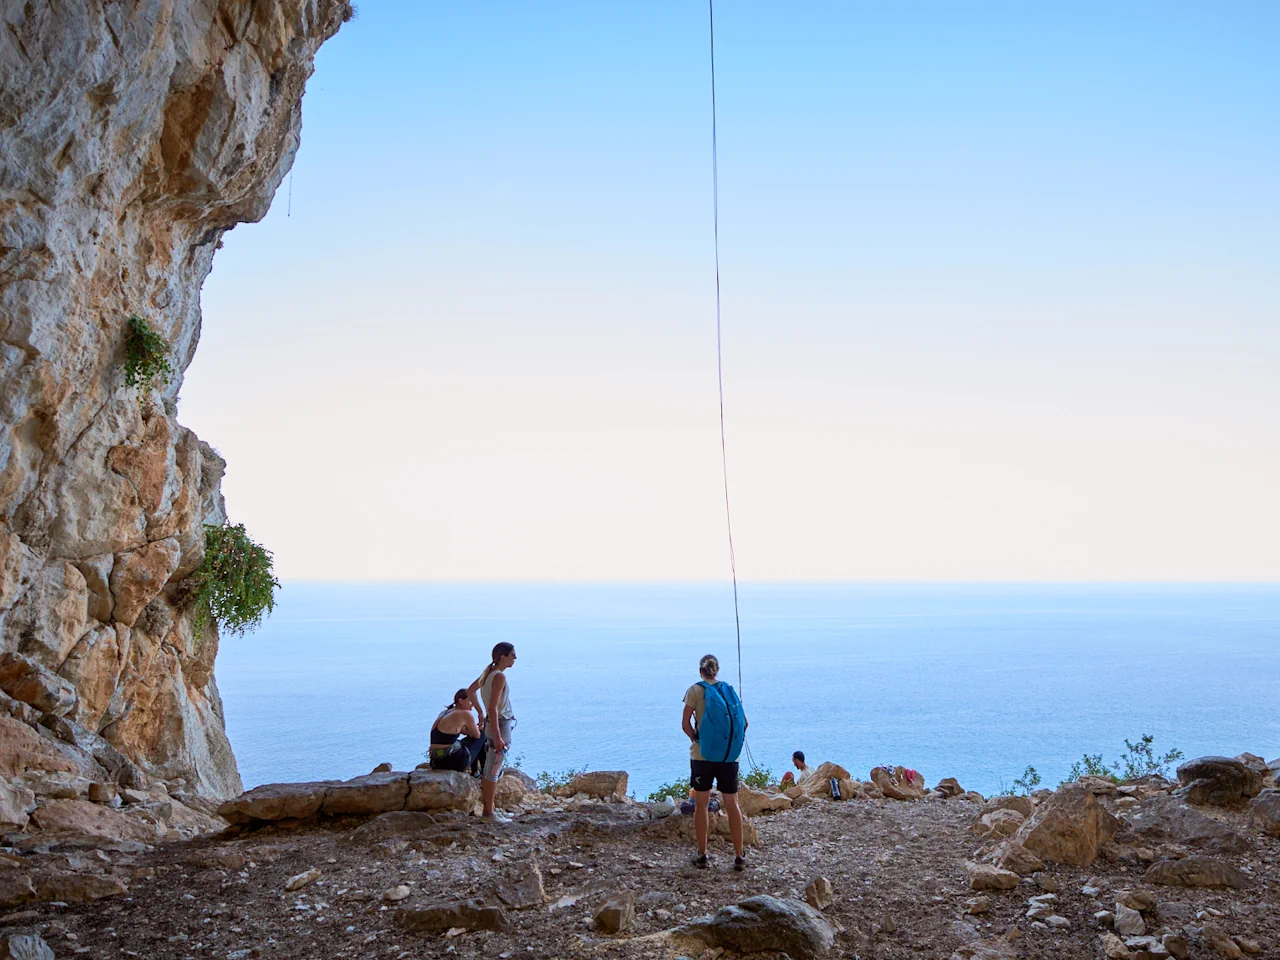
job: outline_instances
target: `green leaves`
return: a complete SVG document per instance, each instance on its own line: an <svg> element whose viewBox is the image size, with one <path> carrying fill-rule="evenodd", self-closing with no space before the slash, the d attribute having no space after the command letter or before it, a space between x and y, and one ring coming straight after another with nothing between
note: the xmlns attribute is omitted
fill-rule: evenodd
<svg viewBox="0 0 1280 960"><path fill-rule="evenodd" d="M129 387L140 386L148 390L167 384L171 380L173 372L169 357L170 353L170 344L151 328L145 319L133 314L127 321L130 332L125 344L125 384Z"/></svg>
<svg viewBox="0 0 1280 960"><path fill-rule="evenodd" d="M242 524L205 525L205 554L202 564L193 576L196 590L197 616L196 625L198 633L206 618L212 618L222 630L241 635L259 627L265 615L273 611L275 590L281 586L273 575L272 553L252 540Z"/></svg>
<svg viewBox="0 0 1280 960"><path fill-rule="evenodd" d="M757 790L766 790L775 782L772 770L770 768L753 765L750 771L742 777L742 784Z"/></svg>

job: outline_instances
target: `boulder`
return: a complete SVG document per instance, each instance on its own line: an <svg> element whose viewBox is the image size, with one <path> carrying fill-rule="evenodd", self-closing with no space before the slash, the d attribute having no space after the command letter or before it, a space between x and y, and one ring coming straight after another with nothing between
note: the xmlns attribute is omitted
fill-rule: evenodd
<svg viewBox="0 0 1280 960"><path fill-rule="evenodd" d="M33 791L19 784L11 784L0 778L0 833L21 830L27 825L30 812L35 808L36 798Z"/></svg>
<svg viewBox="0 0 1280 960"><path fill-rule="evenodd" d="M1113 917L1113 926L1116 932L1124 936L1140 936L1144 934L1146 929L1145 923L1140 912L1117 901Z"/></svg>
<svg viewBox="0 0 1280 960"><path fill-rule="evenodd" d="M1102 846L1113 837L1119 825L1115 818L1106 811L1087 788L1077 784L1069 784L1062 787L1039 805L1031 817L1015 834L1014 839L1041 859L1087 867L1095 860Z"/></svg>
<svg viewBox="0 0 1280 960"><path fill-rule="evenodd" d="M32 826L45 836L63 838L76 838L112 842L135 841L146 843L155 843L161 833L156 824L139 817L131 816L107 806L77 799L51 800L39 806L32 816Z"/></svg>
<svg viewBox="0 0 1280 960"><path fill-rule="evenodd" d="M756 790L741 784L737 796L739 805L744 815L748 817L753 817L765 813L789 809L793 806L791 799L780 793L774 793Z"/></svg>
<svg viewBox="0 0 1280 960"><path fill-rule="evenodd" d="M1124 815L1130 830L1144 841L1156 843L1171 842L1214 853L1242 854L1250 850L1250 842L1228 826L1189 806L1177 797L1164 796L1150 799Z"/></svg>
<svg viewBox="0 0 1280 960"><path fill-rule="evenodd" d="M819 765L805 781L796 788L809 797L816 799L831 799L830 781L834 779L838 782L841 800L853 799L857 794L857 783L853 781L845 768L835 763L825 762Z"/></svg>
<svg viewBox="0 0 1280 960"><path fill-rule="evenodd" d="M1035 805L1031 798L1027 796L1002 795L992 797L984 803L981 813L985 815L999 810L1010 809L1017 811L1025 818L1031 817L1035 809Z"/></svg>
<svg viewBox="0 0 1280 960"><path fill-rule="evenodd" d="M480 799L480 783L465 772L449 771L414 770L409 776L409 792L405 809L412 811L451 810L470 811Z"/></svg>
<svg viewBox="0 0 1280 960"><path fill-rule="evenodd" d="M387 773L392 772L393 768L391 763L387 762L384 762L377 765L371 772L371 774Z"/></svg>
<svg viewBox="0 0 1280 960"><path fill-rule="evenodd" d="M404 810L409 793L409 774L398 772L378 772L329 785L323 795L320 812L329 815L351 814L360 815L371 815Z"/></svg>
<svg viewBox="0 0 1280 960"><path fill-rule="evenodd" d="M805 889L805 900L816 909L825 909L831 907L835 901L831 883L826 877L818 876L811 880Z"/></svg>
<svg viewBox="0 0 1280 960"><path fill-rule="evenodd" d="M521 805L529 792L523 777L511 771L507 771L502 774L498 782L495 794L495 806L502 809L514 808Z"/></svg>
<svg viewBox="0 0 1280 960"><path fill-rule="evenodd" d="M243 824L255 821L275 821L285 819L302 819L316 815L320 810L327 788L338 781L266 784L256 787L231 800L224 802L218 809L218 815L232 824Z"/></svg>
<svg viewBox="0 0 1280 960"><path fill-rule="evenodd" d="M1007 837L1016 833L1025 822L1025 818L1018 811L1011 809L1003 809L983 814L979 822L974 825L972 829L982 837Z"/></svg>
<svg viewBox="0 0 1280 960"><path fill-rule="evenodd" d="M1045 868L1045 862L1013 838L1009 838L1002 843L991 853L990 859L998 866L1022 876L1029 876Z"/></svg>
<svg viewBox="0 0 1280 960"><path fill-rule="evenodd" d="M1006 891L1015 889L1019 883L1019 875L1015 872L992 865L975 863L970 862L965 864L968 882L971 889L979 892L998 891Z"/></svg>
<svg viewBox="0 0 1280 960"><path fill-rule="evenodd" d="M1230 806L1259 795L1263 785L1261 775L1238 759L1210 756L1189 761L1177 767L1177 778L1182 785L1174 794L1192 804L1223 806Z"/></svg>
<svg viewBox="0 0 1280 960"><path fill-rule="evenodd" d="M33 660L14 652L0 654L0 689L10 696L41 711L60 716L70 712L75 706L77 697L75 687L67 680Z"/></svg>
<svg viewBox="0 0 1280 960"><path fill-rule="evenodd" d="M935 789L949 798L962 796L966 792L961 786L955 778L945 778L940 780Z"/></svg>
<svg viewBox="0 0 1280 960"><path fill-rule="evenodd" d="M581 793L596 799L619 798L626 797L628 782L628 774L624 771L598 771L579 774L570 779L567 784L556 789L555 796L564 798L571 797Z"/></svg>
<svg viewBox="0 0 1280 960"><path fill-rule="evenodd" d="M610 935L627 932L633 924L635 915L635 894L630 891L623 891L610 897L596 913L594 917L594 927L597 932Z"/></svg>
<svg viewBox="0 0 1280 960"><path fill-rule="evenodd" d="M925 786L923 777L916 771L907 769L901 766L895 766L892 770L883 766L871 769L870 779L887 798L902 800L914 800L924 797Z"/></svg>
<svg viewBox="0 0 1280 960"><path fill-rule="evenodd" d="M677 934L697 939L709 947L745 953L769 951L784 952L793 958L813 958L827 955L834 945L836 932L834 926L820 913L801 901L756 895L736 905L722 907L715 914L695 920L676 929Z"/></svg>
<svg viewBox="0 0 1280 960"><path fill-rule="evenodd" d="M144 609L160 592L178 567L182 552L180 542L173 537L155 541L138 548L115 556L110 577L110 587L114 603L113 618L118 622L132 627Z"/></svg>
<svg viewBox="0 0 1280 960"><path fill-rule="evenodd" d="M0 934L0 960L55 960L55 955L53 951L37 933L14 933L12 934Z"/></svg>
<svg viewBox="0 0 1280 960"><path fill-rule="evenodd" d="M1229 936L1225 930L1215 924L1209 923L1202 928L1201 934L1204 944L1225 960L1238 960L1242 957L1243 953L1238 944Z"/></svg>
<svg viewBox="0 0 1280 960"><path fill-rule="evenodd" d="M0 909L8 909L36 900L36 893L30 875L15 870L0 870Z"/></svg>
<svg viewBox="0 0 1280 960"><path fill-rule="evenodd" d="M1280 837L1280 789L1274 788L1268 788L1260 793L1250 804L1250 818L1265 834L1275 837Z"/></svg>
<svg viewBox="0 0 1280 960"><path fill-rule="evenodd" d="M519 910L545 906L547 899L544 889L542 875L539 866L535 863L516 876L503 879L495 886L495 896L505 906L511 909Z"/></svg>
<svg viewBox="0 0 1280 960"><path fill-rule="evenodd" d="M408 931L424 933L442 933L451 929L501 931L509 929L505 910L499 906L484 906L479 900L461 900L417 906L397 908L395 916L397 923Z"/></svg>
<svg viewBox="0 0 1280 960"><path fill-rule="evenodd" d="M1227 888L1242 889L1248 886L1250 882L1247 876L1231 865L1210 857L1192 856L1179 859L1164 859L1154 864L1147 870L1145 877L1148 882L1165 885L1204 888Z"/></svg>
<svg viewBox="0 0 1280 960"><path fill-rule="evenodd" d="M42 871L32 876L37 901L84 902L128 894L128 886L119 877L85 873L75 873L56 871Z"/></svg>

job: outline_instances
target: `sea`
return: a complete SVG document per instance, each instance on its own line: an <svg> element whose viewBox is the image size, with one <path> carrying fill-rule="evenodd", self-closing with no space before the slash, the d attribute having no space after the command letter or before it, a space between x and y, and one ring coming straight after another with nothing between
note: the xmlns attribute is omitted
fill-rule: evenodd
<svg viewBox="0 0 1280 960"><path fill-rule="evenodd" d="M688 743L680 729L682 698L704 653L718 655L722 678L739 688L750 723L745 761L782 774L796 749L812 764L833 760L861 779L877 764L901 764L921 771L931 785L946 776L985 794L1012 788L1031 765L1045 786L1055 786L1085 753L1117 761L1129 742L1150 734L1156 753L1280 755L1280 585L912 584L740 584L740 647L730 584L397 584L285 582L273 614L256 633L223 638L216 671L229 735L246 788L268 782L347 778L367 773L383 761L405 770L423 761L432 722L457 689L477 679L497 641L513 642L518 658L508 675L517 724L510 755L530 775L581 769L625 769L637 798L688 774Z"/></svg>

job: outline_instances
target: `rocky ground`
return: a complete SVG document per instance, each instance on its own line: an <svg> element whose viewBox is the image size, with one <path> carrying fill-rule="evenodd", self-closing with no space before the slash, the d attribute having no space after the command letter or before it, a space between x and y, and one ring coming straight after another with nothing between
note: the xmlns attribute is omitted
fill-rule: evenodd
<svg viewBox="0 0 1280 960"><path fill-rule="evenodd" d="M732 872L732 852L722 834L713 838L711 870L691 867L691 820L625 798L625 774L590 774L554 799L531 790L516 774L503 779L503 799L515 815L511 824L485 824L473 817L476 784L460 774L384 772L350 782L262 787L219 811L235 824L187 841L170 830L150 841L31 831L8 836L0 873L0 957L284 958L619 957L855 956L864 958L1280 956L1280 791L1264 788L1272 774L1248 771L1240 761L1206 781L1201 760L1182 786L1155 778L1124 786L1094 779L1031 798L979 798L954 786L909 800L856 799L839 802L800 795L744 794L754 840L747 872ZM139 816L162 816L160 800L138 798ZM881 792L852 780L852 797ZM386 810L379 814L324 813L326 809ZM1233 781L1237 766L1255 781Z"/></svg>

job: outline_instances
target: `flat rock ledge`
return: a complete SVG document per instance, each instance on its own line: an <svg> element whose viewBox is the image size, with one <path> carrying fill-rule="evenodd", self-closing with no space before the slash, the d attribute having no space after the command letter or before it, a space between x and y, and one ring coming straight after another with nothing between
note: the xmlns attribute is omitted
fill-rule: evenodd
<svg viewBox="0 0 1280 960"><path fill-rule="evenodd" d="M222 804L217 814L233 825L286 820L301 820L321 815L374 815L395 811L471 810L480 798L479 782L466 773L421 769L410 772L389 771L370 774L348 780L269 784L258 786Z"/></svg>

